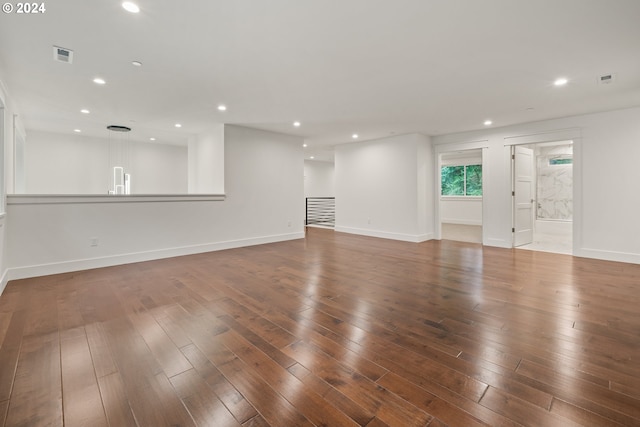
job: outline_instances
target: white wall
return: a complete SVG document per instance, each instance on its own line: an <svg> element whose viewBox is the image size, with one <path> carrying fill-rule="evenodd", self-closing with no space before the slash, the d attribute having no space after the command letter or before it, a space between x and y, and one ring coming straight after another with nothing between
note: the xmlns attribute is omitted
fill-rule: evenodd
<svg viewBox="0 0 640 427"><path fill-rule="evenodd" d="M640 107L621 110L564 118L480 131L439 136L432 139L437 153L454 149L484 148L483 231L485 245L511 247L512 205L510 184L511 180L509 151L511 144L545 142L570 139L574 141L574 208L573 255L629 262L640 263L640 223L637 219L640 208L640 198L630 196L633 183L640 182L640 169L636 166L640 155Z"/></svg>
<svg viewBox="0 0 640 427"><path fill-rule="evenodd" d="M433 227L433 160L429 138L419 134L411 134L364 142L336 146L335 159L336 207L336 230L345 232L412 241L424 241L432 237Z"/></svg>
<svg viewBox="0 0 640 427"><path fill-rule="evenodd" d="M9 216L6 212L6 190L13 188L14 184L13 169L13 152L14 134L16 131L23 132L22 126L17 116L18 112L9 95L1 79L0 74L0 113L3 117L0 117L0 294L4 290L8 279L8 255L7 230L9 222Z"/></svg>
<svg viewBox="0 0 640 427"><path fill-rule="evenodd" d="M184 194L188 191L187 178L187 147L166 144L148 143L134 143L130 153L131 173L132 179L131 188L132 194Z"/></svg>
<svg viewBox="0 0 640 427"><path fill-rule="evenodd" d="M435 220L434 214L435 206L436 182L434 178L433 167L435 160L433 153L433 148L429 137L421 135L414 135L416 147L417 178L416 195L417 203L418 241L428 240L434 238Z"/></svg>
<svg viewBox="0 0 640 427"><path fill-rule="evenodd" d="M0 194L6 195L12 192L15 186L14 167L14 146L16 137L21 134L25 133L23 125L18 114L17 107L13 104L8 92L0 79L0 109L4 104L3 115L3 129L0 127L2 133L4 144L0 153L0 157L3 161L0 162L0 166L3 170L0 181L3 185ZM0 212L5 212L5 198L2 196L2 204Z"/></svg>
<svg viewBox="0 0 640 427"><path fill-rule="evenodd" d="M188 192L191 194L224 194L224 124L216 124L197 135L190 138L188 148Z"/></svg>
<svg viewBox="0 0 640 427"><path fill-rule="evenodd" d="M10 204L7 210L12 222L7 231L9 275L13 278L27 277L124 263L304 237L303 161L302 138L233 126L225 126L225 169L226 201L127 203L37 204ZM99 239L98 247L90 247L90 240L93 236Z"/></svg>
<svg viewBox="0 0 640 427"><path fill-rule="evenodd" d="M107 194L110 187L111 174L109 164L109 138L101 138L36 131L29 131L27 135L25 173L27 194ZM130 141L128 154L129 172L132 176L132 194L185 194L187 190L187 147Z"/></svg>
<svg viewBox="0 0 640 427"><path fill-rule="evenodd" d="M441 223L476 225L482 225L482 198L467 198L447 197L445 198L441 197L440 206Z"/></svg>
<svg viewBox="0 0 640 427"><path fill-rule="evenodd" d="M304 160L304 185L305 197L335 197L335 167L333 162L329 162L310 160Z"/></svg>
<svg viewBox="0 0 640 427"><path fill-rule="evenodd" d="M6 219L5 208L6 210L5 179L6 170L5 163L5 150L7 137L13 137L6 131L6 119L7 115L6 100L6 93L4 92L2 83L0 80L0 295L6 286L7 281L5 255L5 228Z"/></svg>

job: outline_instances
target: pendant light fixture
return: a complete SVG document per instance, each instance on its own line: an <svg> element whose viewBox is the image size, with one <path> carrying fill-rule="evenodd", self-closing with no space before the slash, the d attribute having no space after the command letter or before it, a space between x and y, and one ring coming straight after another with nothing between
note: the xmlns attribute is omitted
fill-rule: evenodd
<svg viewBox="0 0 640 427"><path fill-rule="evenodd" d="M130 146L128 137L128 133L132 129L126 126L114 125L110 125L106 127L109 131L109 156L110 184L109 194L116 195L126 195L131 194L131 174L129 173L130 165Z"/></svg>

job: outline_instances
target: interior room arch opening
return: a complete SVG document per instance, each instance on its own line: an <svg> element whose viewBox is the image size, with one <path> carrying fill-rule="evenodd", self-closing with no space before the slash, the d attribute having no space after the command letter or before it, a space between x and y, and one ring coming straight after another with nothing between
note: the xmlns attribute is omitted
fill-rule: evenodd
<svg viewBox="0 0 640 427"><path fill-rule="evenodd" d="M441 153L439 159L439 197L438 197L440 217L439 227L441 239L478 243L483 243L483 160L482 149L470 149L458 151Z"/></svg>
<svg viewBox="0 0 640 427"><path fill-rule="evenodd" d="M573 219L574 215L573 202L573 151L573 140L558 141L512 146L513 185L512 183L513 195L514 248L571 254L573 245Z"/></svg>

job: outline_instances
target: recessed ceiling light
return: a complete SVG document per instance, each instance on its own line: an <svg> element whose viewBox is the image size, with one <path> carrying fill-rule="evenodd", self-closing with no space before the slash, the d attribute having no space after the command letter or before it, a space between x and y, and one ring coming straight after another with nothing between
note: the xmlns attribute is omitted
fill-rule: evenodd
<svg viewBox="0 0 640 427"><path fill-rule="evenodd" d="M90 111L87 109L83 109L79 111L82 113L85 114L90 114Z"/></svg>
<svg viewBox="0 0 640 427"><path fill-rule="evenodd" d="M153 137L148 138L151 140L149 141L154 141L157 139Z"/></svg>
<svg viewBox="0 0 640 427"><path fill-rule="evenodd" d="M132 61L132 65L137 67L141 67L142 65L143 64L139 61Z"/></svg>
<svg viewBox="0 0 640 427"><path fill-rule="evenodd" d="M489 126L493 124L494 123L490 120L486 120L485 122L484 120L484 125L487 126Z"/></svg>
<svg viewBox="0 0 640 427"><path fill-rule="evenodd" d="M297 121L293 123L293 126L296 127L300 127L301 125L301 123Z"/></svg>
<svg viewBox="0 0 640 427"><path fill-rule="evenodd" d="M218 105L217 109L220 111L226 111L227 109L228 108L224 105Z"/></svg>
<svg viewBox="0 0 640 427"><path fill-rule="evenodd" d="M74 129L74 132L79 133L81 133L81 130L79 129Z"/></svg>
<svg viewBox="0 0 640 427"><path fill-rule="evenodd" d="M310 156L310 159L315 159L315 157L314 156Z"/></svg>
<svg viewBox="0 0 640 427"><path fill-rule="evenodd" d="M183 126L179 123L176 123L174 126L177 128L181 128Z"/></svg>
<svg viewBox="0 0 640 427"><path fill-rule="evenodd" d="M140 10L139 6L132 2L127 1L122 3L122 7L127 11L133 13L138 13L141 11Z"/></svg>
<svg viewBox="0 0 640 427"><path fill-rule="evenodd" d="M555 86L562 86L567 84L568 83L568 79L566 78L559 78L555 80L554 83Z"/></svg>
<svg viewBox="0 0 640 427"><path fill-rule="evenodd" d="M358 139L359 137L359 135L357 134L353 134L352 137L354 139Z"/></svg>
<svg viewBox="0 0 640 427"><path fill-rule="evenodd" d="M99 85L103 85L106 84L106 81L103 79L99 77L97 77L93 79L93 82Z"/></svg>
<svg viewBox="0 0 640 427"><path fill-rule="evenodd" d="M304 148L308 147L308 144L304 143L303 146Z"/></svg>

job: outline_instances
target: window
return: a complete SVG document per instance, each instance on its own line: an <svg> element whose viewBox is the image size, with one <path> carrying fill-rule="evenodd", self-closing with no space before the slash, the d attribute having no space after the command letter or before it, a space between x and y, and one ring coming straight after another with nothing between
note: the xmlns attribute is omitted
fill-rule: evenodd
<svg viewBox="0 0 640 427"><path fill-rule="evenodd" d="M474 165L441 166L441 195L446 196L482 196L482 165L478 164Z"/></svg>
<svg viewBox="0 0 640 427"><path fill-rule="evenodd" d="M470 196L482 196L482 165L469 165L465 167L465 177L466 175L465 184L466 182L465 191L465 195Z"/></svg>
<svg viewBox="0 0 640 427"><path fill-rule="evenodd" d="M553 158L549 159L549 165L565 165L572 164L572 158Z"/></svg>
<svg viewBox="0 0 640 427"><path fill-rule="evenodd" d="M441 170L441 180L442 184L441 191L441 195L458 196L462 196L465 194L464 187L464 166L443 166Z"/></svg>

